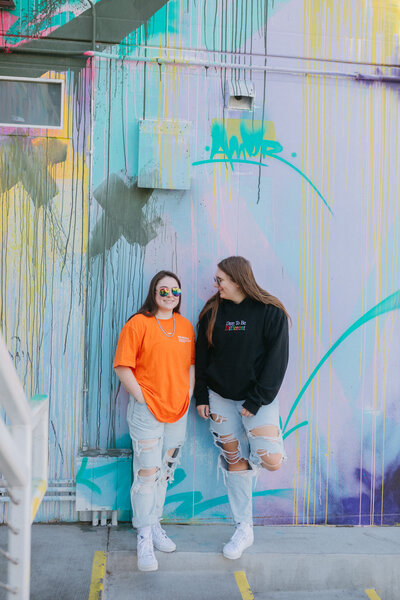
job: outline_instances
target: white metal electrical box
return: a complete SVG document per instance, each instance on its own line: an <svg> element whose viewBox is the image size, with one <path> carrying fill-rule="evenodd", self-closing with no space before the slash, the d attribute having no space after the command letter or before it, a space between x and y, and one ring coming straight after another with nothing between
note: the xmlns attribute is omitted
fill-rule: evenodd
<svg viewBox="0 0 400 600"><path fill-rule="evenodd" d="M182 121L152 120L146 120L139 121L139 153L138 176L138 187L149 188L185 190L190 189L190 172L191 168L190 157L190 123Z"/></svg>

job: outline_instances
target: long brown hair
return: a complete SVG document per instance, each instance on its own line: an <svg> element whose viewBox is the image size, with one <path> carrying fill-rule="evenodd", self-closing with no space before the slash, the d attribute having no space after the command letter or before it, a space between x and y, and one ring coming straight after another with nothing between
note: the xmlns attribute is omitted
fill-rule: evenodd
<svg viewBox="0 0 400 600"><path fill-rule="evenodd" d="M155 300L156 290L157 285L159 281L165 277L170 277L176 280L179 288L181 288L181 283L177 275L169 271L163 270L154 275L150 283L147 296L142 306L138 310L135 314L142 314L147 317L153 316L157 313L158 307ZM175 308L174 307L173 312L180 313L181 299L180 295L179 301ZM132 318L133 314L130 318Z"/></svg>
<svg viewBox="0 0 400 600"><path fill-rule="evenodd" d="M290 323L291 320L289 314L280 300L259 286L256 281L249 261L243 257L239 256L232 256L222 260L217 266L235 283L239 286L241 292L247 297L264 304L271 304L282 310ZM212 337L218 310L221 301L219 291L208 300L200 313L198 323L202 319L205 314L211 311L211 313L206 332L206 334L209 346L213 346Z"/></svg>

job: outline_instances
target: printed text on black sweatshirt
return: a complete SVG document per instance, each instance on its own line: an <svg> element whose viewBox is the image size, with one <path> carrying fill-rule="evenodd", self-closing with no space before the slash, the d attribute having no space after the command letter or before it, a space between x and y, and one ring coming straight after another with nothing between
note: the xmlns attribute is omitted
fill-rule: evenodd
<svg viewBox="0 0 400 600"><path fill-rule="evenodd" d="M194 393L196 405L209 404L208 387L226 399L245 400L243 406L254 415L262 405L270 404L276 396L282 383L288 363L288 319L282 310L272 305L266 305L246 297L239 305L225 299L220 303L213 333L213 347L207 347L206 330L210 314L206 314L200 322L196 347L196 381Z"/></svg>

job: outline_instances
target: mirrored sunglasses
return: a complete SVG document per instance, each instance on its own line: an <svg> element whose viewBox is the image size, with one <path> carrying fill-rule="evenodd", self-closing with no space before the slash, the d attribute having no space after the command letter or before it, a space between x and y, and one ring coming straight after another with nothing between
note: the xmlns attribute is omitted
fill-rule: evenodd
<svg viewBox="0 0 400 600"><path fill-rule="evenodd" d="M161 297L165 297L168 296L168 295L171 290L172 295L176 297L179 297L181 294L181 289L178 287L174 287L170 289L171 288L165 287L161 287L159 290L159 294Z"/></svg>

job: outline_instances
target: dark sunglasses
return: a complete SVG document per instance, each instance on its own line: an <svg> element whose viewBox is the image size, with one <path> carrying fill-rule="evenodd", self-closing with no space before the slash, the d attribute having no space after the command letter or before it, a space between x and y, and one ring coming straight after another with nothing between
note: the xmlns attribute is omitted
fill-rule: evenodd
<svg viewBox="0 0 400 600"><path fill-rule="evenodd" d="M219 286L221 285L222 279L220 277L216 276L214 278L214 282Z"/></svg>
<svg viewBox="0 0 400 600"><path fill-rule="evenodd" d="M163 297L165 297L169 295L169 294L171 290L172 295L176 297L179 297L181 294L181 289L178 287L174 287L170 289L171 288L165 287L161 287L158 291L160 296Z"/></svg>

